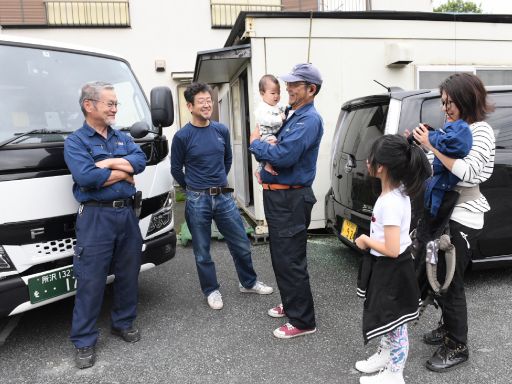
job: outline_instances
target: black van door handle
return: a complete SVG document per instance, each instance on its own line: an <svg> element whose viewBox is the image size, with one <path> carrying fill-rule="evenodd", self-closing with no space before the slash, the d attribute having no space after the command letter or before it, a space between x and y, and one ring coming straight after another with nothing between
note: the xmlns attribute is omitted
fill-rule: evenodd
<svg viewBox="0 0 512 384"><path fill-rule="evenodd" d="M345 165L344 170L346 173L350 173L356 167L355 160L353 156L354 155L348 155L346 164Z"/></svg>

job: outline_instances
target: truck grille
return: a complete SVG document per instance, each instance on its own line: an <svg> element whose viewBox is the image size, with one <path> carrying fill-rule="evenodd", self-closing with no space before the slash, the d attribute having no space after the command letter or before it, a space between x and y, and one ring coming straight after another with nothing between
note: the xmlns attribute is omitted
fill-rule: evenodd
<svg viewBox="0 0 512 384"><path fill-rule="evenodd" d="M36 247L37 253L41 255L51 255L57 253L61 253L65 252L68 253L73 250L73 248L76 244L76 238L65 238L67 239L56 240L37 244Z"/></svg>

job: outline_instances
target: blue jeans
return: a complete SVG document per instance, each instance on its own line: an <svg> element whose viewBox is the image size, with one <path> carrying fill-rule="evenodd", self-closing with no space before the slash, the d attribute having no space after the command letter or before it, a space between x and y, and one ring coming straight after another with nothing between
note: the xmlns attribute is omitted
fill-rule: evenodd
<svg viewBox="0 0 512 384"><path fill-rule="evenodd" d="M240 214L231 194L222 194L211 196L207 193L186 190L187 197L185 211L185 218L192 237L192 242L201 289L205 297L219 288L216 273L215 266L210 253L211 229L212 220L214 220L220 233L224 236L233 259L240 283L246 288L252 288L256 282L256 275L252 263L250 244Z"/></svg>

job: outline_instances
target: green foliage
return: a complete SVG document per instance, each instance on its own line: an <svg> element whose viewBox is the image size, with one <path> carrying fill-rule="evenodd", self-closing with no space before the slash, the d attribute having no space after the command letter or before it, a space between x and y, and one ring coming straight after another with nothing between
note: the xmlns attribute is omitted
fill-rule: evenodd
<svg viewBox="0 0 512 384"><path fill-rule="evenodd" d="M455 0L449 0L447 3L443 4L438 7L434 9L434 12L443 12L464 13L482 13L481 4L477 4L471 1Z"/></svg>
<svg viewBox="0 0 512 384"><path fill-rule="evenodd" d="M182 202L186 200L186 194L181 190L175 190L175 201L178 202Z"/></svg>

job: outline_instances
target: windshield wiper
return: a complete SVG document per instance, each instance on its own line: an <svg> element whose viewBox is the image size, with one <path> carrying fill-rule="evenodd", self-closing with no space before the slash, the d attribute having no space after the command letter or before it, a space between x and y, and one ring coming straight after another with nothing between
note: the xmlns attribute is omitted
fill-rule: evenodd
<svg viewBox="0 0 512 384"><path fill-rule="evenodd" d="M23 137L24 137L36 134L66 134L74 132L72 131L55 130L39 129L35 129L30 131L21 133L15 133L16 136L13 137L2 142L0 142L0 148L9 144Z"/></svg>

